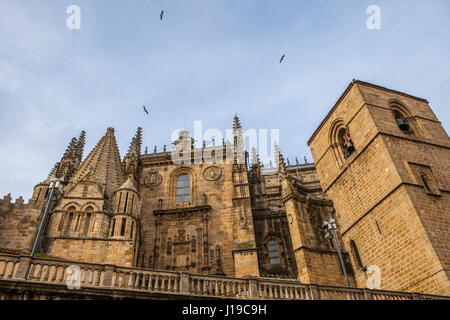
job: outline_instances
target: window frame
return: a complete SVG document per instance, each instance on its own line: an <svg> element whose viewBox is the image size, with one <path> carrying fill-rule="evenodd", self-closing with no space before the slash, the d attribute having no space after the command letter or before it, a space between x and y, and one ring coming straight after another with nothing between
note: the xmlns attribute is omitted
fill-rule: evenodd
<svg viewBox="0 0 450 320"><path fill-rule="evenodd" d="M269 239L267 242L267 251L269 259L269 262L271 266L280 266L282 265L281 260L281 256L280 247L278 243L275 239ZM272 253L276 253L276 256L272 255ZM278 261L278 263L276 263L274 262Z"/></svg>
<svg viewBox="0 0 450 320"><path fill-rule="evenodd" d="M176 178L175 185L175 200L176 204L190 203L192 198L192 179L190 175L186 174L181 174Z"/></svg>

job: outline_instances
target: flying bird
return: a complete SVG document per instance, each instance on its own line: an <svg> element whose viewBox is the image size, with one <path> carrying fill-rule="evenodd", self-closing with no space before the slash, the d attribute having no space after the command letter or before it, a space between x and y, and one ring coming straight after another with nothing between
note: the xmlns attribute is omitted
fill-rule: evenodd
<svg viewBox="0 0 450 320"><path fill-rule="evenodd" d="M280 64L281 63L284 61L285 57L285 55L283 54L280 60Z"/></svg>
<svg viewBox="0 0 450 320"><path fill-rule="evenodd" d="M146 107L144 106L143 105L143 109L146 114L149 115L149 113Z"/></svg>
<svg viewBox="0 0 450 320"><path fill-rule="evenodd" d="M164 10L163 10L160 15L160 20L162 20L164 15Z"/></svg>

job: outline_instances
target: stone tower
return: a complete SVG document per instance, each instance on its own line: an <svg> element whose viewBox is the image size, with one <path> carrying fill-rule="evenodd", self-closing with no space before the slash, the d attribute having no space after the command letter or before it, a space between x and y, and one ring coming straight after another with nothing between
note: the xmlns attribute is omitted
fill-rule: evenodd
<svg viewBox="0 0 450 320"><path fill-rule="evenodd" d="M50 256L61 257L76 261L117 264L128 266L133 264L136 234L136 228L140 205L138 192L135 186L133 172L129 165L129 178L125 181L125 176L113 128L108 128L106 133L79 167L75 167L73 174L67 175L70 182L64 189L62 194L56 199L54 208L51 210L42 247L42 252ZM82 155L77 147L77 141L73 141L76 160L81 160ZM137 143L134 138L132 144L133 148ZM130 157L129 153L124 162ZM84 141L84 137L78 141Z"/></svg>
<svg viewBox="0 0 450 320"><path fill-rule="evenodd" d="M338 225L346 249L350 252L358 287L411 292L419 292L450 295L450 257L448 243L450 236L450 149L450 139L426 100L364 82L354 80L343 94L308 142L312 152L323 190L334 203Z"/></svg>

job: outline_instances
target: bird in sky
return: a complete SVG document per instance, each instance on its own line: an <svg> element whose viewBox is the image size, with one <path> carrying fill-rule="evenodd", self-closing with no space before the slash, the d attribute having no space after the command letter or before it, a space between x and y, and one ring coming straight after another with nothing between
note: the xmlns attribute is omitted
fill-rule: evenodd
<svg viewBox="0 0 450 320"><path fill-rule="evenodd" d="M143 105L143 109L146 114L149 115L149 113L146 107L144 106Z"/></svg>
<svg viewBox="0 0 450 320"><path fill-rule="evenodd" d="M160 20L162 20L164 15L164 10L163 10L160 15Z"/></svg>
<svg viewBox="0 0 450 320"><path fill-rule="evenodd" d="M283 54L280 60L280 64L281 63L284 61L285 57L285 55Z"/></svg>

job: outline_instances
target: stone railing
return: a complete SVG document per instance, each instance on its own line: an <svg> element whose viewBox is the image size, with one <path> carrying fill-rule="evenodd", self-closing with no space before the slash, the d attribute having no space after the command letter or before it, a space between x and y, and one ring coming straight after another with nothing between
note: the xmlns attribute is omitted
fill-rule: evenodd
<svg viewBox="0 0 450 320"><path fill-rule="evenodd" d="M37 290L41 292L45 290L47 297L52 297L54 292L63 295L81 297L86 296L104 298L150 298L154 297L208 299L298 300L420 300L449 299L448 297L419 294L352 288L335 287L303 284L297 281L268 279L262 278L238 278L193 274L178 272L153 270L57 260L7 254L0 254L0 299L7 299L12 296L8 293L9 288L17 288L30 291ZM73 265L79 270L79 290L68 290L75 283L70 283L69 270L73 270Z"/></svg>

